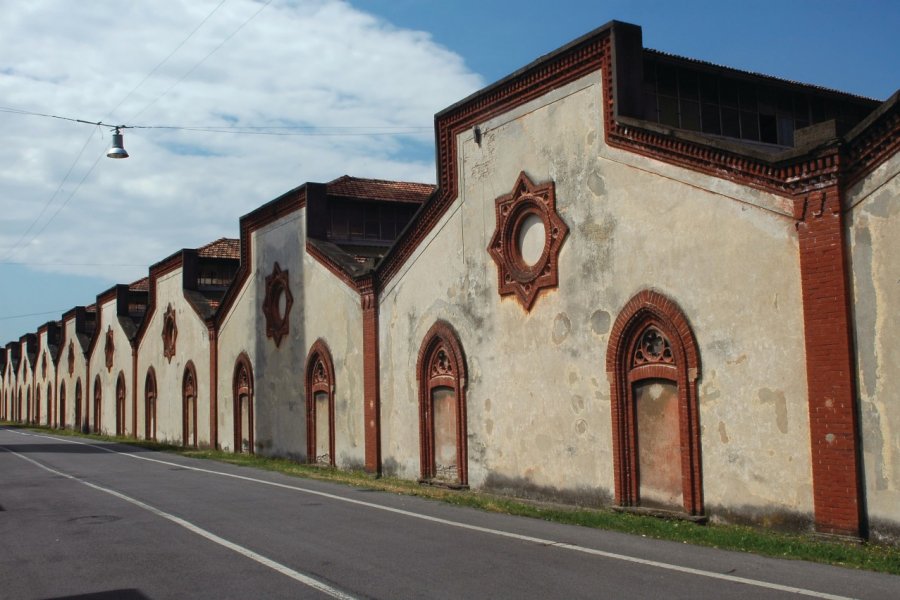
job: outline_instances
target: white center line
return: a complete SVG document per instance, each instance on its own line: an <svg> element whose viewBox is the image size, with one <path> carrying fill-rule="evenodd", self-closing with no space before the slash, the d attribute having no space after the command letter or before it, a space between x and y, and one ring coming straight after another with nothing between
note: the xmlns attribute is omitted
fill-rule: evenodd
<svg viewBox="0 0 900 600"><path fill-rule="evenodd" d="M368 502L292 485L275 482L173 462L151 458L108 448L101 445L37 434L21 434L90 446L112 453L132 458L186 469L285 489L402 515L409 517L501 537L569 550L581 553L693 575L828 600L852 600L851 598L817 591L688 567L599 550L587 547L459 522Z"/></svg>
<svg viewBox="0 0 900 600"><path fill-rule="evenodd" d="M97 485L78 477L54 469L19 453L0 446L0 448L49 472L83 484L93 489L104 492L170 521L202 537L270 568L307 586L339 600L356 600L355 597L303 573L297 571L235 543L214 534L186 520L171 514L114 490Z"/></svg>

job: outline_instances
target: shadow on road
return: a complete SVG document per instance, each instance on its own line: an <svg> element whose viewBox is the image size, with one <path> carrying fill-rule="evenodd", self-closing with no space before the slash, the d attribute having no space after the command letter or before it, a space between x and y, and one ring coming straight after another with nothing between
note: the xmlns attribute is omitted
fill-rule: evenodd
<svg viewBox="0 0 900 600"><path fill-rule="evenodd" d="M48 598L44 600L152 600L137 589L118 589L91 593L59 597Z"/></svg>

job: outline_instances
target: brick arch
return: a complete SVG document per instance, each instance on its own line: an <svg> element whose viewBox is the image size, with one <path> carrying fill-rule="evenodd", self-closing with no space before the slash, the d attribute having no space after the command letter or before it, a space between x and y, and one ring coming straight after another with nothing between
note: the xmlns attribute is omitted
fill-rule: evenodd
<svg viewBox="0 0 900 600"><path fill-rule="evenodd" d="M93 387L93 403L94 401L93 410L93 429L95 433L101 433L102 397L102 387L100 375L99 374L95 376Z"/></svg>
<svg viewBox="0 0 900 600"><path fill-rule="evenodd" d="M637 381L651 379L663 379L676 384L678 392L678 421L680 448L681 487L684 511L695 516L704 512L702 483L697 385L700 374L700 359L697 344L687 318L676 303L661 293L651 290L643 290L628 301L620 312L611 330L606 357L606 371L610 382L616 503L625 506L640 505L640 490L637 437L637 420L634 394L632 384ZM635 365L635 358L641 336L652 329L658 331L668 343L669 361Z"/></svg>
<svg viewBox="0 0 900 600"><path fill-rule="evenodd" d="M186 365L183 373L182 384L182 445L188 447L198 447L197 411L198 406L198 382L196 373L196 369L193 362L189 360Z"/></svg>
<svg viewBox="0 0 900 600"><path fill-rule="evenodd" d="M243 441L245 432L248 440L248 454L254 454L254 383L252 366L248 356L244 351L236 359L233 377L233 413L234 435L234 452L239 453L243 451ZM247 412L248 416L247 427L247 432L243 431L242 407L241 402L245 395L247 399Z"/></svg>
<svg viewBox="0 0 900 600"><path fill-rule="evenodd" d="M416 372L419 392L420 463L421 481L463 486L468 486L466 397L467 377L465 356L456 331L449 323L439 320L433 325L425 336L418 355ZM452 390L454 397L451 407L455 411L456 463L456 477L440 474L436 463L435 432L436 419L433 394L436 389Z"/></svg>
<svg viewBox="0 0 900 600"><path fill-rule="evenodd" d="M127 391L124 373L121 370L118 374L116 382L116 408L115 412L116 416L116 436L126 436L126 395Z"/></svg>
<svg viewBox="0 0 900 600"><path fill-rule="evenodd" d="M151 440L156 440L157 393L157 384L154 366L150 366L147 371L145 378L144 393L145 427L145 438Z"/></svg>
<svg viewBox="0 0 900 600"><path fill-rule="evenodd" d="M316 401L316 395L323 392L327 394L328 441L328 458L320 463L335 466L335 430L334 423L335 413L334 408L335 374L332 355L327 344L323 339L318 338L311 347L306 361L305 378L305 385L307 409L307 460L311 463L319 463L321 455L317 451L320 441L317 432L317 426L322 416Z"/></svg>

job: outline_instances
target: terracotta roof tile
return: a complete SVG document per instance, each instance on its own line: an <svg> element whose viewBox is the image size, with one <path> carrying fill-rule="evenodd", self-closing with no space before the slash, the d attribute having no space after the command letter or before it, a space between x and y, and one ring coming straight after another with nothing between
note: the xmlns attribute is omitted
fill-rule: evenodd
<svg viewBox="0 0 900 600"><path fill-rule="evenodd" d="M205 258L223 258L240 259L240 239L221 238L213 242L197 249L198 256Z"/></svg>
<svg viewBox="0 0 900 600"><path fill-rule="evenodd" d="M149 277L145 277L134 282L129 285L129 291L149 291Z"/></svg>
<svg viewBox="0 0 900 600"><path fill-rule="evenodd" d="M345 175L326 184L328 195L365 199L388 200L422 203L434 192L436 186L429 184L358 178Z"/></svg>

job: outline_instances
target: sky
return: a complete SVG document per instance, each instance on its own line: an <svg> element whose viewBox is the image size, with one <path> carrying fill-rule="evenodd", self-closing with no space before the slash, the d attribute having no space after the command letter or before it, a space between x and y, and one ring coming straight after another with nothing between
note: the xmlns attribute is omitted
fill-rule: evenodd
<svg viewBox="0 0 900 600"><path fill-rule="evenodd" d="M531 2L520 0L82 0L0 0L0 344L15 340L76 305L87 305L111 286L145 277L149 266L184 247L197 247L221 237L238 237L239 216L307 181L326 182L342 175L434 182L433 114L612 19L642 25L645 47L884 100L900 88L900 2L893 0L668 1L578 0ZM112 130L96 124L125 125L124 145L131 157L120 161L105 158Z"/></svg>

